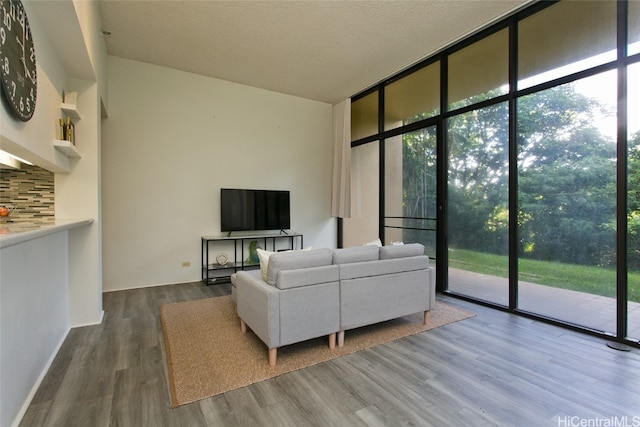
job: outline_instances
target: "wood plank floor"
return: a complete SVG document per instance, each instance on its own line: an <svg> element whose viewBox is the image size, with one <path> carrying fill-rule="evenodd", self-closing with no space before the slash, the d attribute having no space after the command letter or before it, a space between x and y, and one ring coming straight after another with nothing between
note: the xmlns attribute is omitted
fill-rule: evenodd
<svg viewBox="0 0 640 427"><path fill-rule="evenodd" d="M174 409L169 404L164 343L159 316L160 304L229 294L229 285L205 287L201 282L108 293L104 295L105 320L101 325L79 328L71 331L23 419L21 426L396 426L523 426L640 425L640 350L621 352L608 348L601 339L448 297L438 297L444 301L476 312L476 317L403 339Z"/></svg>

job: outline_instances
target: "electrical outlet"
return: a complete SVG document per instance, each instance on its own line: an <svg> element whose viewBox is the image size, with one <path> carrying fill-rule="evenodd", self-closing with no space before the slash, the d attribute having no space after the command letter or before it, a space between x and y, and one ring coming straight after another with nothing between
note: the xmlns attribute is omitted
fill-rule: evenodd
<svg viewBox="0 0 640 427"><path fill-rule="evenodd" d="M190 266L190 262L188 261L183 261L182 263L182 267L188 267Z"/></svg>

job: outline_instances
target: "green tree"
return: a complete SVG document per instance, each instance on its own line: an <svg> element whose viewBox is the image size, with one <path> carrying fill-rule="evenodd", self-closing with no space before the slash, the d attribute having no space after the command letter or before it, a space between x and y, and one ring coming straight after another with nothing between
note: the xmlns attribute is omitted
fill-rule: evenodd
<svg viewBox="0 0 640 427"><path fill-rule="evenodd" d="M451 246L461 248L504 254L508 252L508 222L503 221L505 210L508 221L508 112L506 103L500 103L453 117L447 121L448 139L448 194L449 222L448 237Z"/></svg>
<svg viewBox="0 0 640 427"><path fill-rule="evenodd" d="M521 255L529 258L589 265L612 266L615 260L615 233L606 225L615 218L616 198L616 148L613 142L605 138L593 124L598 115L607 113L599 103L575 92L570 85L565 85L519 99L518 131L519 209L529 218L519 229Z"/></svg>
<svg viewBox="0 0 640 427"><path fill-rule="evenodd" d="M608 225L615 224L616 192L616 146L594 126L599 116L611 114L600 103L579 93L569 83L518 99L517 133L519 253L526 258L590 265L612 266L615 261L615 231ZM448 139L448 215L450 226L447 231L449 244L453 247L506 255L508 247L509 205L508 107L506 103L499 103L448 118L446 123ZM435 209L435 199L426 198L426 191L435 187L435 130L431 128L427 131L404 135L403 166L404 216L425 217ZM629 193L629 211L630 247L637 247L640 242L640 193L636 190ZM640 145L637 137L629 153L629 188L640 189ZM472 101L476 102L493 97L496 93L487 93ZM636 263L640 255L635 251L631 257Z"/></svg>

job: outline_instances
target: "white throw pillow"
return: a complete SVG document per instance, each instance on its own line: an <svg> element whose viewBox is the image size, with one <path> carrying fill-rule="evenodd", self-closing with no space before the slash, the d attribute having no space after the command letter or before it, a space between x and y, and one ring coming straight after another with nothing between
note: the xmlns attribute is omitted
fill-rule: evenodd
<svg viewBox="0 0 640 427"><path fill-rule="evenodd" d="M267 251L259 248L257 249L256 249L259 259L260 263L260 267L262 279L266 282L267 281L267 277L268 265L269 258L274 252Z"/></svg>
<svg viewBox="0 0 640 427"><path fill-rule="evenodd" d="M369 242L368 242L364 245L366 246L376 246L381 247L382 245L382 243L380 239L379 238L373 241Z"/></svg>
<svg viewBox="0 0 640 427"><path fill-rule="evenodd" d="M259 258L260 264L261 275L263 280L267 283L267 279L268 265L269 257L276 252L267 251L259 248L256 249ZM309 251L313 249L310 245L309 247L302 249L302 251ZM283 252L290 252L293 250L286 250Z"/></svg>

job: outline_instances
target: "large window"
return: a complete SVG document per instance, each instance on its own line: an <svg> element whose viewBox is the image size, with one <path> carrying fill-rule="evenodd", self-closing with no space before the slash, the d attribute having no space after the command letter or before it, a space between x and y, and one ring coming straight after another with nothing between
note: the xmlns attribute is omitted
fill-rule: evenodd
<svg viewBox="0 0 640 427"><path fill-rule="evenodd" d="M628 17L629 28L628 35L628 54L631 55L635 54L640 53L640 1L632 1L628 3Z"/></svg>
<svg viewBox="0 0 640 427"><path fill-rule="evenodd" d="M358 157L366 152L373 164L368 168L365 188L355 188L351 193L368 200L366 232L358 219L345 224L345 236L361 227L358 238L349 238L354 245L374 239L375 232L387 242L424 242L431 257L436 257L438 288L448 293L586 329L629 342L640 341L640 89L640 1L584 1L562 0L535 3L449 47L355 97L353 153Z"/></svg>
<svg viewBox="0 0 640 427"><path fill-rule="evenodd" d="M518 27L518 89L522 89L615 60L616 56L616 1L561 1L519 22Z"/></svg>
<svg viewBox="0 0 640 427"><path fill-rule="evenodd" d="M378 92L376 91L351 103L351 140L353 141L367 137L378 133Z"/></svg>
<svg viewBox="0 0 640 427"><path fill-rule="evenodd" d="M508 89L508 30L504 29L470 45L454 53L448 57L448 99L449 111L457 108L499 95L507 93Z"/></svg>
<svg viewBox="0 0 640 427"><path fill-rule="evenodd" d="M385 130L397 128L439 114L440 92L440 63L436 62L418 70L388 85L385 89Z"/></svg>

